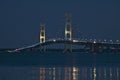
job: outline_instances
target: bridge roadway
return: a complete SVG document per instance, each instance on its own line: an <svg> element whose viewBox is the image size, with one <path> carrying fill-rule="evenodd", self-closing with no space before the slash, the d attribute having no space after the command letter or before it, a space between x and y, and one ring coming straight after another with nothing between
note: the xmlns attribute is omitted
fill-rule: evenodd
<svg viewBox="0 0 120 80"><path fill-rule="evenodd" d="M52 39L48 40L44 41L46 42L41 43L37 43L33 45L25 47L19 48L13 51L18 51L32 48L36 48L41 46L45 46L53 44L66 44L79 45L77 46L82 45L86 47L86 48L90 47L88 48L98 51L96 50L105 49L116 49L120 50L120 43L106 42L97 42L95 41L91 42L93 41L89 41L75 40L71 40L57 39Z"/></svg>
<svg viewBox="0 0 120 80"><path fill-rule="evenodd" d="M63 43L71 44L76 45L94 45L92 44L97 45L111 46L120 46L120 43L116 43L104 42L99 42L93 41L95 42L90 41L86 41L76 40L54 40L56 39L48 41L47 41L43 43L39 44L43 46L52 44Z"/></svg>

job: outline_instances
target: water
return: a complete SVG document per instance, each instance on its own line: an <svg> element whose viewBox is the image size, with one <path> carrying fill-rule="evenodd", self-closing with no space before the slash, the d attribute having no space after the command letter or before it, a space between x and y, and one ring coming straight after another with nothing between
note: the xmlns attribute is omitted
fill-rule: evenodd
<svg viewBox="0 0 120 80"><path fill-rule="evenodd" d="M40 80L120 80L120 68L118 67L89 67L86 66L82 67L51 67L47 68L43 67L40 68Z"/></svg>
<svg viewBox="0 0 120 80"><path fill-rule="evenodd" d="M42 63L38 65L7 65L0 65L0 80L120 80L120 63L118 62L115 63L116 59L114 62L106 63L103 61L108 59L107 58L106 55L102 57L104 58L106 57L106 59L104 59L99 65L99 62L94 61L89 64L87 63L89 63L88 58L87 62L79 62L75 63L75 62L70 65L67 64L67 62L71 63L68 61L67 60L69 60L67 57L65 62L63 63L65 64L60 63L60 65L58 61L57 65L55 61L56 66L55 64L51 62L45 61L42 62L50 65L43 65ZM79 61L78 59L81 57L76 56L78 57L73 57L75 61ZM59 56L55 55L51 57L58 57ZM49 58L51 58L50 56L49 54ZM51 59L47 59L45 60L49 60ZM53 60L58 59L56 58ZM97 60L97 58L94 59ZM15 59L11 60L13 61ZM82 60L84 59L79 59ZM10 64L13 62L9 63ZM75 65L78 64L80 65ZM15 57L11 57L13 58ZM34 57L33 59L35 59ZM23 60L25 60L24 58ZM29 60L31 60L30 58ZM100 61L99 59L98 61ZM19 64L18 62L17 64ZM51 65L49 64L51 63Z"/></svg>
<svg viewBox="0 0 120 80"><path fill-rule="evenodd" d="M95 67L94 65L93 67L87 66L81 66L77 67L73 66L65 67L57 67L59 66L55 67L56 66L52 67L28 67L30 66L26 67L13 67L7 66L5 67L1 66L0 69L0 80L120 80L120 67L116 66L113 67L107 66L108 67L104 66L99 67L101 66Z"/></svg>

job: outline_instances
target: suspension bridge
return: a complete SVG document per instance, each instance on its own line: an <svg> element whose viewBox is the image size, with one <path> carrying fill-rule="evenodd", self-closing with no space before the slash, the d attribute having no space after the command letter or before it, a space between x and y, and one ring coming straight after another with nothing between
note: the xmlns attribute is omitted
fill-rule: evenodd
<svg viewBox="0 0 120 80"><path fill-rule="evenodd" d="M54 44L64 44L64 48L63 51L64 53L68 51L71 52L73 52L73 47L71 46L75 45L80 46L84 46L84 48L82 48L86 51L93 52L102 52L106 51L111 52L111 51L118 52L120 51L120 44L119 40L116 40L116 42L113 42L111 39L108 43L106 40L102 41L93 40L89 39L91 40L84 40L77 38L79 39L74 39L72 36L72 20L71 18L72 16L68 14L65 16L65 27L64 34L64 38L48 39L46 41L46 35L45 24L40 24L40 42L37 43L30 46L19 48L16 49L11 52L16 52L28 50L34 50L39 48L40 51L43 52L41 51L45 52L47 50L46 46Z"/></svg>

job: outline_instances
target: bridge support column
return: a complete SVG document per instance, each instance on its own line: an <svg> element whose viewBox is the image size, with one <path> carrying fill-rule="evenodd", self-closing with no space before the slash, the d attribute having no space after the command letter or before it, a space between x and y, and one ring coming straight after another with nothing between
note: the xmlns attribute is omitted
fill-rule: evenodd
<svg viewBox="0 0 120 80"><path fill-rule="evenodd" d="M65 15L65 39L64 37L65 41L65 48L63 52L64 52L64 53L68 51L71 52L72 52L72 41L71 43L72 39L72 22L71 17L73 17L69 14L70 15L66 14ZM67 42L68 41L70 42Z"/></svg>
<svg viewBox="0 0 120 80"><path fill-rule="evenodd" d="M96 44L94 42L92 45L92 52L96 52L95 51Z"/></svg>
<svg viewBox="0 0 120 80"><path fill-rule="evenodd" d="M98 53L103 52L103 45L98 43L93 43L91 47L91 52Z"/></svg>
<svg viewBox="0 0 120 80"><path fill-rule="evenodd" d="M45 32L45 24L40 24L40 51L46 51L45 45L44 47L43 44L44 43L46 39Z"/></svg>

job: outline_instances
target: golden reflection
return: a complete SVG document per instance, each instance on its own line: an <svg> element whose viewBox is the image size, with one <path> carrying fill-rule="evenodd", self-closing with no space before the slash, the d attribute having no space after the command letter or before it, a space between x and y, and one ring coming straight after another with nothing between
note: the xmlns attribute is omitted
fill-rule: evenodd
<svg viewBox="0 0 120 80"><path fill-rule="evenodd" d="M120 77L120 72L119 67L97 67L93 66L95 67L61 67L45 68L40 68L40 80L120 80L119 75Z"/></svg>
<svg viewBox="0 0 120 80"><path fill-rule="evenodd" d="M73 80L78 80L78 68L74 67L73 68L73 74L72 74L73 76Z"/></svg>
<svg viewBox="0 0 120 80"><path fill-rule="evenodd" d="M96 80L96 67L94 67L93 71L94 75L94 79L92 80Z"/></svg>

